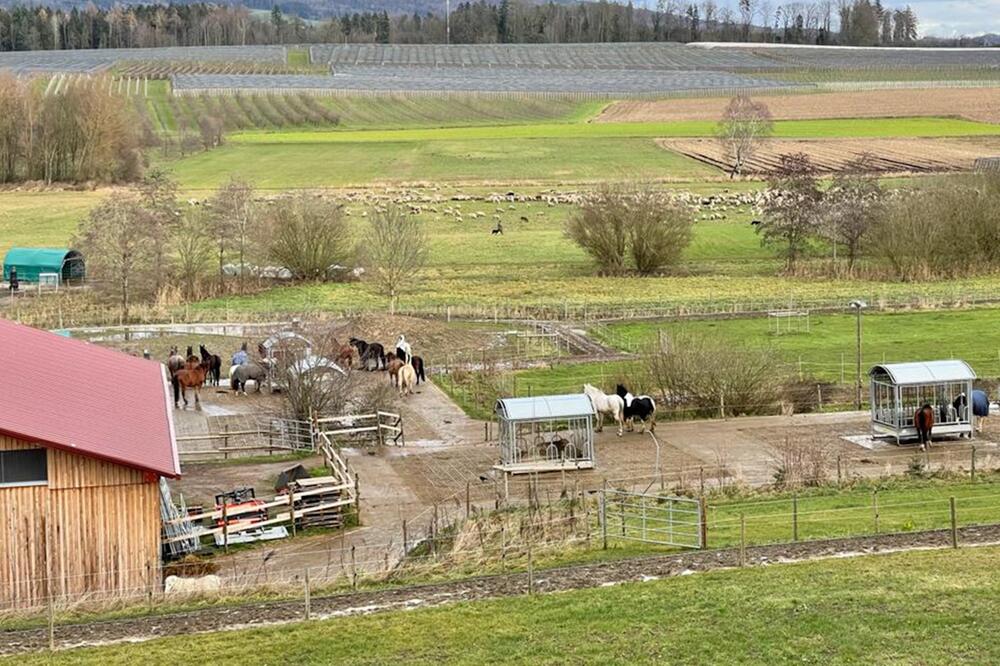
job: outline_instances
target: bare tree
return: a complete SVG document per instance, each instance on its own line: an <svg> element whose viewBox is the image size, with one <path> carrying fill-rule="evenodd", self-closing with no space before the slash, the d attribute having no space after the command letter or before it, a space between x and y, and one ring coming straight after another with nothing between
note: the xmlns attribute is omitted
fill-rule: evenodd
<svg viewBox="0 0 1000 666"><path fill-rule="evenodd" d="M262 230L265 240L267 257L272 261L289 270L295 278L321 280L329 278L332 267L345 264L351 255L352 245L351 235L338 204L320 199L305 193L301 193L284 200L270 209L263 220L264 226Z"/></svg>
<svg viewBox="0 0 1000 666"><path fill-rule="evenodd" d="M253 185L246 181L233 177L217 191L212 201L212 207L215 215L222 219L222 225L236 251L239 270L238 279L239 294L244 294L245 288L246 260L251 239L256 236L255 224L257 220L254 202L254 192Z"/></svg>
<svg viewBox="0 0 1000 666"><path fill-rule="evenodd" d="M628 247L628 211L622 186L604 185L581 205L580 210L568 219L565 234L578 245L597 262L599 270L603 275L621 275L627 270L626 262Z"/></svg>
<svg viewBox="0 0 1000 666"><path fill-rule="evenodd" d="M795 270L797 261L818 233L819 211L822 196L811 160L806 154L781 155L781 166L776 175L769 181L767 189L761 194L757 204L758 211L762 216L761 224L756 227L765 244L777 245L786 260L786 268L790 273Z"/></svg>
<svg viewBox="0 0 1000 666"><path fill-rule="evenodd" d="M154 251L152 239L146 232L147 213L138 200L133 197L116 195L107 199L97 206L80 225L74 243L87 256L88 268L99 284L117 291L122 320L128 321L131 307L137 292L142 290L149 282Z"/></svg>
<svg viewBox="0 0 1000 666"><path fill-rule="evenodd" d="M716 135L732 162L731 176L741 175L745 165L752 160L762 143L773 134L773 123L771 114L765 103L753 101L749 95L740 94L730 100L717 127Z"/></svg>
<svg viewBox="0 0 1000 666"><path fill-rule="evenodd" d="M201 207L192 207L186 211L181 220L175 227L173 237L173 245L176 251L176 262L178 277L182 284L185 297L191 299L198 297L199 284L209 271L214 249L206 241L212 224L210 212Z"/></svg>
<svg viewBox="0 0 1000 666"><path fill-rule="evenodd" d="M877 176L872 171L872 157L867 153L846 165L844 170L838 173L824 197L824 207L829 237L833 245L835 260L837 245L843 245L847 253L848 271L852 273L861 251L862 243L874 223L882 214L885 202L885 195Z"/></svg>
<svg viewBox="0 0 1000 666"><path fill-rule="evenodd" d="M178 185L162 170L152 170L139 183L136 188L140 203L145 213L145 232L149 237L153 246L152 268L153 292L157 294L167 282L166 275L168 271L170 246L169 239L180 215L177 202Z"/></svg>
<svg viewBox="0 0 1000 666"><path fill-rule="evenodd" d="M428 241L421 221L394 205L389 205L385 209L376 211L370 218L369 232L364 239L362 252L370 278L382 294L388 298L390 313L395 313L398 296L403 287L414 280L426 262L428 254Z"/></svg>

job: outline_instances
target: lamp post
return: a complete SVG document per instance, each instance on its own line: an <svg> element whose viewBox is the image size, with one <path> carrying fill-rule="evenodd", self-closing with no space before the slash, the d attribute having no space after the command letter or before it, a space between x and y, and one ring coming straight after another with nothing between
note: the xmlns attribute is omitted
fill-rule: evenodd
<svg viewBox="0 0 1000 666"><path fill-rule="evenodd" d="M856 317L856 399L855 404L856 410L860 411L862 403L862 311L868 306L863 300L855 300L850 302L850 307L855 311Z"/></svg>

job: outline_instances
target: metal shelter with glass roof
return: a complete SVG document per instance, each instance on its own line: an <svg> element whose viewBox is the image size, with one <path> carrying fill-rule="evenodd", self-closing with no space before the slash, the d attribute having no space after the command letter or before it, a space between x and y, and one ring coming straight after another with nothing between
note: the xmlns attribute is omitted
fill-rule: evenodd
<svg viewBox="0 0 1000 666"><path fill-rule="evenodd" d="M876 437L894 437L898 443L904 438L918 437L914 422L915 412L926 404L934 409L933 435L974 436L974 417L970 408L975 371L963 360L941 360L937 361L882 364L874 366L869 372L872 435Z"/></svg>
<svg viewBox="0 0 1000 666"><path fill-rule="evenodd" d="M495 411L499 425L500 461L496 468L509 473L529 473L593 468L595 464L594 449L595 410L591 401L585 394L571 394L520 398L503 398L496 401Z"/></svg>

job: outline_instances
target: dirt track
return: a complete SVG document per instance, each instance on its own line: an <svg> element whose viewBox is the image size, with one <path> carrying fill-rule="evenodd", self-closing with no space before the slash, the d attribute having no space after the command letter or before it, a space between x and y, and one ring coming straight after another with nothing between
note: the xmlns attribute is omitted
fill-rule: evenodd
<svg viewBox="0 0 1000 666"><path fill-rule="evenodd" d="M991 123L1000 123L1000 88L950 89L932 89L882 90L873 91L820 93L766 96L759 98L766 103L775 119L800 119L929 116L958 116L972 120ZM716 97L646 101L624 101L611 104L593 122L663 122L679 120L719 120L729 99Z"/></svg>
<svg viewBox="0 0 1000 666"><path fill-rule="evenodd" d="M271 602L224 608L214 608L175 614L56 627L55 638L57 647L63 649L88 645L141 640L203 632L231 630L250 626L294 622L303 619L303 602ZM379 591L354 593L312 599L312 618L320 619L401 609L438 606L450 603L521 595L528 591L528 574L509 574ZM736 567L739 563L739 550L686 551L675 555L649 557L539 571L534 574L534 592L546 593L652 580L693 572ZM945 529L925 532L841 539L769 546L749 547L746 552L748 564L760 565L818 558L922 548L940 548L950 546L950 532ZM0 632L0 654L11 654L45 649L48 645L47 629ZM965 545L986 545L1000 542L1000 525L960 528L958 541Z"/></svg>

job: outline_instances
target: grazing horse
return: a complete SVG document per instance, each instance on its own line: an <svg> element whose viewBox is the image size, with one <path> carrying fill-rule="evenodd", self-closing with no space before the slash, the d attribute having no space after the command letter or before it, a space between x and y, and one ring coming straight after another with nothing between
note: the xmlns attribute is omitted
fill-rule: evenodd
<svg viewBox="0 0 1000 666"><path fill-rule="evenodd" d="M605 415L611 416L614 422L618 424L618 429L617 433L620 438L623 434L624 426L624 399L618 395L608 395L599 389L589 384L584 384L583 389L593 405L598 415L597 424L597 432L603 431Z"/></svg>
<svg viewBox="0 0 1000 666"><path fill-rule="evenodd" d="M645 432L648 422L650 432L655 432L655 422L656 411L655 402L650 396L634 396L620 383L616 388L616 394L624 401L624 408L623 415L630 431L634 431L634 422L637 418L642 424L641 432Z"/></svg>
<svg viewBox="0 0 1000 666"><path fill-rule="evenodd" d="M202 362L207 365L208 371L208 379L211 384L217 386L220 384L222 360L220 356L210 353L204 345L200 345L199 348Z"/></svg>
<svg viewBox="0 0 1000 666"><path fill-rule="evenodd" d="M934 408L929 404L925 404L915 412L913 421L915 426L922 450L926 450L930 445L932 441L932 431L934 424Z"/></svg>
<svg viewBox="0 0 1000 666"><path fill-rule="evenodd" d="M185 406L189 405L186 395L187 389L194 389L196 409L200 410L200 389L204 384L208 373L209 367L205 361L200 360L197 356L191 355L187 360L185 367L174 374L171 379L174 396L175 408L179 408L179 402L182 398Z"/></svg>
<svg viewBox="0 0 1000 666"><path fill-rule="evenodd" d="M230 378L231 385L235 393L239 394L246 395L246 383L251 380L255 381L257 394L261 392L261 388L268 375L268 369L264 366L253 363L247 363L233 367Z"/></svg>
<svg viewBox="0 0 1000 666"><path fill-rule="evenodd" d="M177 372L185 367L186 362L185 358L179 354L176 346L172 347L166 364L171 378Z"/></svg>
<svg viewBox="0 0 1000 666"><path fill-rule="evenodd" d="M349 342L350 346L354 347L358 352L360 365L369 371L373 371L385 369L386 365L386 359L384 347L379 343L369 343L363 340L352 337Z"/></svg>
<svg viewBox="0 0 1000 666"><path fill-rule="evenodd" d="M418 356L412 356L409 361L413 367L416 374L417 385L422 381L426 383L425 366L422 357Z"/></svg>
<svg viewBox="0 0 1000 666"><path fill-rule="evenodd" d="M398 382L400 397L403 397L414 392L417 378L416 373L412 365L408 363L400 367L398 374Z"/></svg>

